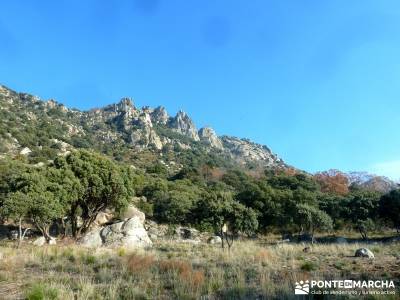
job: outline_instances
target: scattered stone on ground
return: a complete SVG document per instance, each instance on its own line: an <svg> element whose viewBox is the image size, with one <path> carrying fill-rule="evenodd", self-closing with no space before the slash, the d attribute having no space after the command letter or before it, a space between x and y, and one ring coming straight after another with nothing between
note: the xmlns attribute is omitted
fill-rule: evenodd
<svg viewBox="0 0 400 300"><path fill-rule="evenodd" d="M38 238L33 241L32 244L39 247L43 246L47 243L49 244L50 245L56 245L56 239L52 237L51 237L49 241L47 242L46 239L44 236L42 236Z"/></svg>
<svg viewBox="0 0 400 300"><path fill-rule="evenodd" d="M213 236L209 238L207 242L210 244L222 244L222 240L220 236Z"/></svg>
<svg viewBox="0 0 400 300"><path fill-rule="evenodd" d="M45 237L42 236L33 241L32 245L33 243L33 245L41 247L42 246L46 243L46 241Z"/></svg>
<svg viewBox="0 0 400 300"><path fill-rule="evenodd" d="M375 257L373 253L373 252L366 248L359 248L361 249L357 249L355 253L355 257L363 257L367 258L374 259Z"/></svg>

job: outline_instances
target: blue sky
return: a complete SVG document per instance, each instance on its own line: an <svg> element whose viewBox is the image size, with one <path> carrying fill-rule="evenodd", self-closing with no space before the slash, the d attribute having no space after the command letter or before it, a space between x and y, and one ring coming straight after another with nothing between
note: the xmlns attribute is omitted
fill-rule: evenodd
<svg viewBox="0 0 400 300"><path fill-rule="evenodd" d="M399 1L373 0L310 0L196 1L192 0L80 1L10 1L2 1L2 13L0 17L0 82L16 90L30 92L45 99L53 98L69 106L85 109L102 106L117 101L124 96L133 96L136 105L165 106L172 115L182 108L192 117L198 126L212 126L218 133L246 137L267 145L288 163L311 172L333 168L344 170L365 170L400 179L400 140L398 124L400 115L400 5Z"/></svg>

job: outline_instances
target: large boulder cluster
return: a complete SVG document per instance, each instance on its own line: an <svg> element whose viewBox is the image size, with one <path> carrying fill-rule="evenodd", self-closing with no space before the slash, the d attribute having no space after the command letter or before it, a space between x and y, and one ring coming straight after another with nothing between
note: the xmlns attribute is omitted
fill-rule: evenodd
<svg viewBox="0 0 400 300"><path fill-rule="evenodd" d="M133 206L129 206L127 210L122 216L123 220L111 224L105 223L100 225L104 226L96 227L85 235L79 240L79 244L88 247L125 247L129 248L136 247L148 247L153 245L144 226L145 218L145 214ZM108 221L108 218L104 217L103 221Z"/></svg>

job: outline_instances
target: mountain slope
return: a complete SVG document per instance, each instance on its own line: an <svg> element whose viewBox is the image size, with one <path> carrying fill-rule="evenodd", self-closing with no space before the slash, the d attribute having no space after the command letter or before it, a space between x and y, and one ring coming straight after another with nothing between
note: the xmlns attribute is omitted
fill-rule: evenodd
<svg viewBox="0 0 400 300"><path fill-rule="evenodd" d="M212 128L202 128L198 130L193 122L185 112L180 111L174 116L169 116L166 110L161 106L153 109L149 107L137 108L130 98L123 98L120 102L88 111L67 108L53 100L43 101L39 98L25 93L18 93L0 85L0 153L28 156L32 162L44 161L66 153L74 148L90 148L114 157L118 160L130 162L141 167L161 160L168 168L179 169L185 166L190 166L208 163L219 166L230 167L238 166L246 168L287 168L286 164L271 151L268 147L254 143L246 139L226 136L219 137Z"/></svg>

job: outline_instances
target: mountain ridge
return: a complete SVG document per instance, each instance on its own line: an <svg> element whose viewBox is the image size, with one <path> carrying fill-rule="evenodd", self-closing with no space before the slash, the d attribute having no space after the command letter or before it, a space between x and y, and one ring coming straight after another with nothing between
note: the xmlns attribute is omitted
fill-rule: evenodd
<svg viewBox="0 0 400 300"><path fill-rule="evenodd" d="M251 141L247 139L224 135L218 136L213 128L207 127L198 129L187 113L181 110L177 112L175 116L170 116L163 106L153 108L146 106L138 109L131 98L123 98L118 102L101 107L83 111L75 108L70 108L52 99L45 101L38 97L27 93L19 93L0 84L0 98L3 112L17 115L23 128L23 122L28 122L25 127L34 126L44 120L53 126L60 129L58 134L53 134L51 138L63 141L75 147L79 148L79 143L74 143L73 140L83 139L91 137L98 143L122 144L126 147L140 151L150 150L155 153L161 154L168 148L198 151L211 153L238 165L254 168L288 168L284 161L275 154L266 146ZM16 138L11 132L15 130L6 119L2 123L3 130L2 139L12 140ZM19 147L40 146L22 142L17 139ZM65 129L65 134L60 133ZM86 141L81 141L83 145Z"/></svg>

